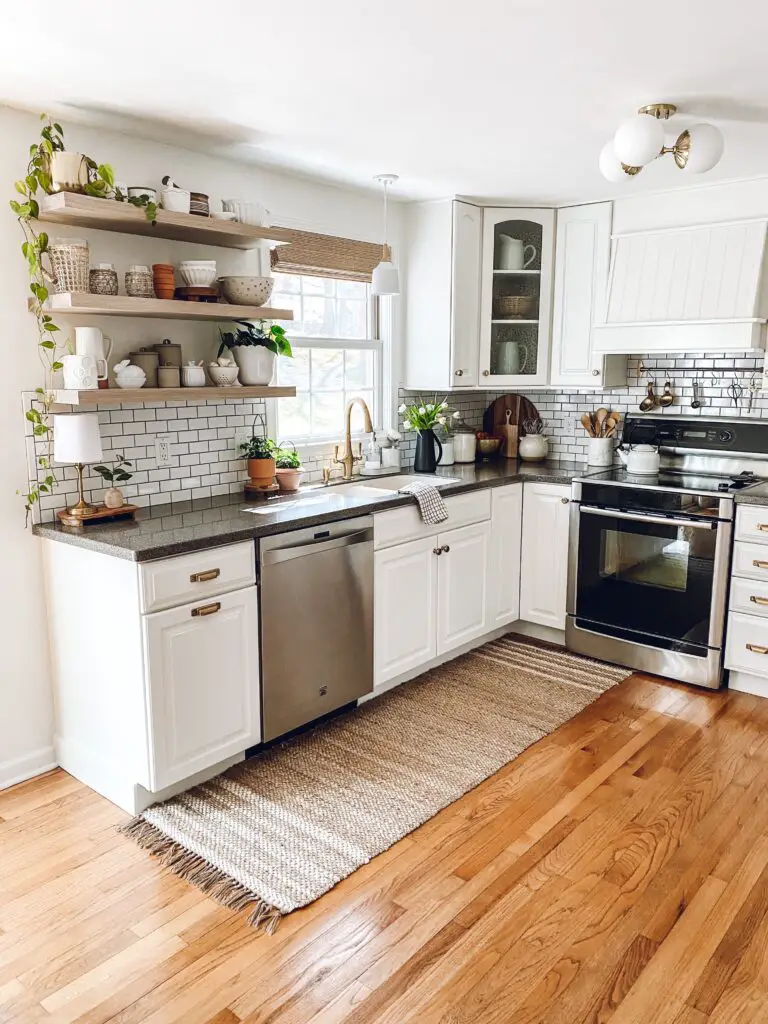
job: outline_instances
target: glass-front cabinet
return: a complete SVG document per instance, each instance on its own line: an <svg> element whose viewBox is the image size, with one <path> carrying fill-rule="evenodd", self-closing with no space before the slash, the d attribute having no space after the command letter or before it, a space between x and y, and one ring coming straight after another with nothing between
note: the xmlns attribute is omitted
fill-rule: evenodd
<svg viewBox="0 0 768 1024"><path fill-rule="evenodd" d="M548 383L550 348L555 211L546 209L485 208L484 212L480 334L480 386L522 386Z"/></svg>

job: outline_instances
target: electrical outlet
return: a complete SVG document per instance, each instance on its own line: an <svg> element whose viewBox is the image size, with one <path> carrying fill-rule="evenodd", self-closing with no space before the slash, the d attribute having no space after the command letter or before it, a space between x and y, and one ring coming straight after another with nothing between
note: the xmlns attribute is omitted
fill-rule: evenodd
<svg viewBox="0 0 768 1024"><path fill-rule="evenodd" d="M155 455L157 467L160 468L171 466L170 439L169 435L158 435L155 441Z"/></svg>

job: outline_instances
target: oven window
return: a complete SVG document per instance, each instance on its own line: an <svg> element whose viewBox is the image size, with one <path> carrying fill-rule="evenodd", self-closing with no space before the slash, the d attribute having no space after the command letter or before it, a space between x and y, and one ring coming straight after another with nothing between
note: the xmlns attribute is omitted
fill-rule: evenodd
<svg viewBox="0 0 768 1024"><path fill-rule="evenodd" d="M699 528L686 524L658 524L593 514L581 508L576 589L576 615L591 622L688 643L707 644L714 574L717 528Z"/></svg>

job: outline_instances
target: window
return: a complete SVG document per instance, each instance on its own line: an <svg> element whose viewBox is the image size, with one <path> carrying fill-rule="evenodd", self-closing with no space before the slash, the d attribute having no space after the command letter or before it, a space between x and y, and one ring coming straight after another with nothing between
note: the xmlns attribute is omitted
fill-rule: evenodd
<svg viewBox="0 0 768 1024"><path fill-rule="evenodd" d="M378 304L367 283L326 277L276 273L271 305L294 310L294 319L286 328L293 345L294 358L277 360L277 384L296 386L296 398L277 400L275 434L278 439L298 443L338 440L343 432L345 407L350 397L361 396L369 407L374 423L381 423L382 346L378 336ZM362 415L359 407L354 407L352 421L353 432L362 432Z"/></svg>

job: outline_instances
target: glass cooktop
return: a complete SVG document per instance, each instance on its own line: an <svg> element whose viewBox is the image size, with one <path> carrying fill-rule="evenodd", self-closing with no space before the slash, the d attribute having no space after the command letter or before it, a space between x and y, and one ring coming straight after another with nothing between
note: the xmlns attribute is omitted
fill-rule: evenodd
<svg viewBox="0 0 768 1024"><path fill-rule="evenodd" d="M601 482L632 487L641 487L692 492L702 494L732 494L747 487L763 482L761 478L751 473L742 473L733 477L677 471L663 467L658 474L632 474L622 467L614 467L601 472L590 473L583 478L584 482L596 483Z"/></svg>

